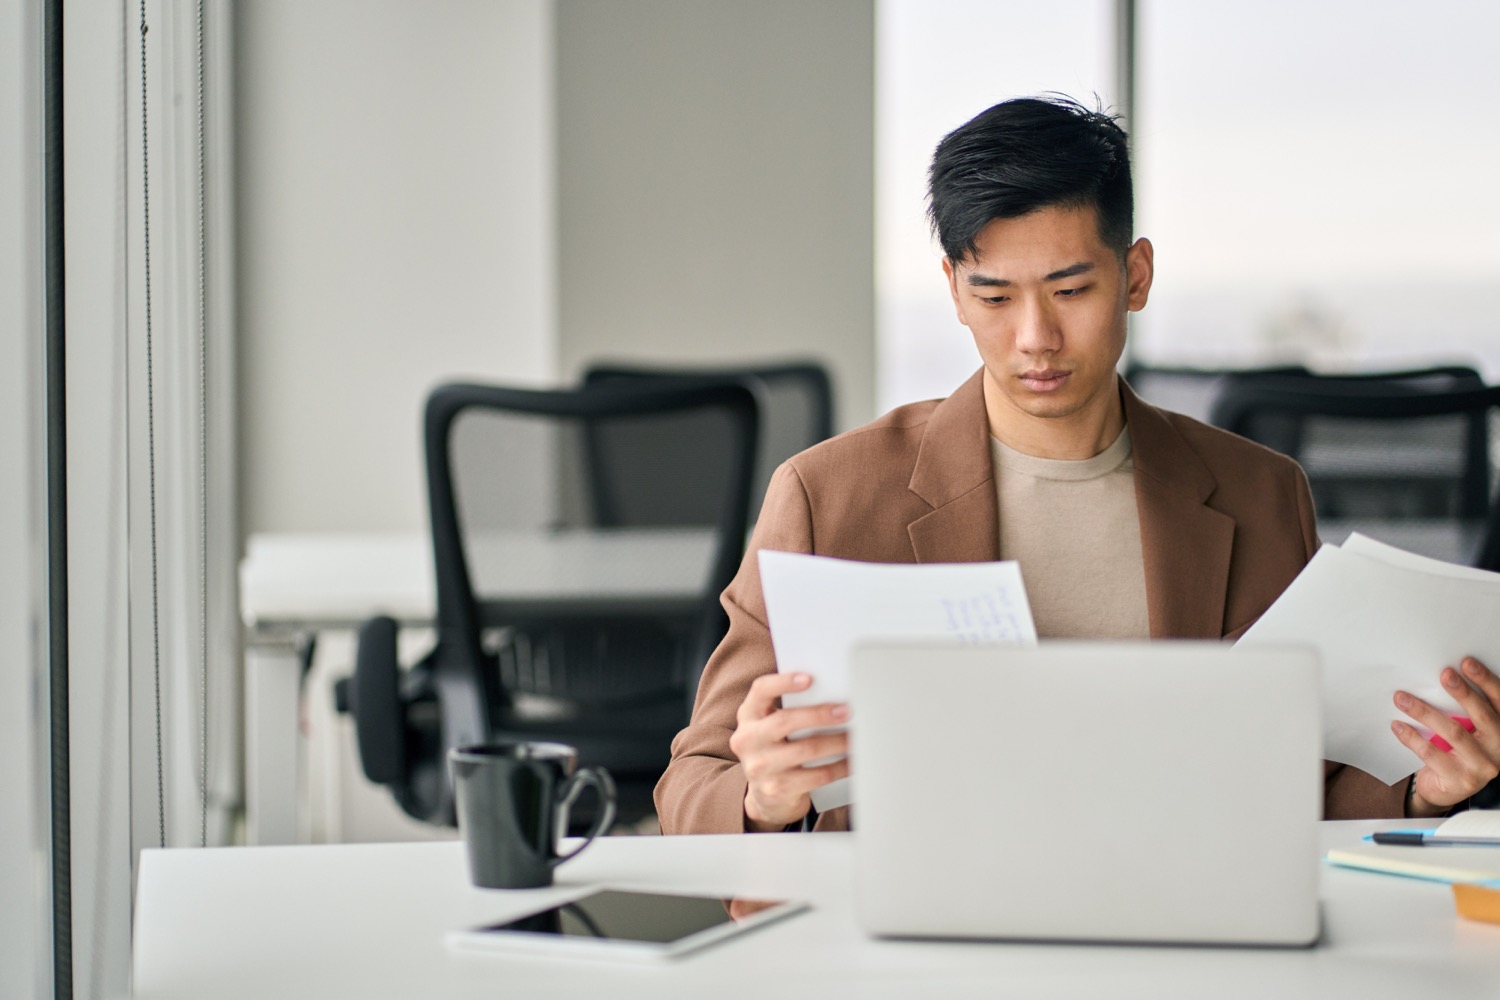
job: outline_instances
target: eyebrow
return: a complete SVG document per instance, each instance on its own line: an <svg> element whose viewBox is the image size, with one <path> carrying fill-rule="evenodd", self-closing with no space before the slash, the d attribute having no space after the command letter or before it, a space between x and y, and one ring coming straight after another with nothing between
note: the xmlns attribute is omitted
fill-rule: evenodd
<svg viewBox="0 0 1500 1000"><path fill-rule="evenodd" d="M1096 265L1092 262L1084 261L1047 274L1043 280L1047 282L1063 280L1084 274L1094 269ZM1014 283L1007 279L998 278L972 272L965 280L968 285L974 287L1009 287Z"/></svg>

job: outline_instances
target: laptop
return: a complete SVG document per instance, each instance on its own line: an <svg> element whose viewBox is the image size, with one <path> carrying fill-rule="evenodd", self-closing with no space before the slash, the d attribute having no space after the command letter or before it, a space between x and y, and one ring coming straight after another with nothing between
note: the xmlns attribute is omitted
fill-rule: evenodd
<svg viewBox="0 0 1500 1000"><path fill-rule="evenodd" d="M1315 651L1294 647L1242 650L1217 642L1060 642L1022 649L892 641L858 646L852 657L851 743L857 915L865 930L878 936L1234 945L1305 946L1317 941L1320 925L1317 897L1322 786L1319 665Z"/></svg>

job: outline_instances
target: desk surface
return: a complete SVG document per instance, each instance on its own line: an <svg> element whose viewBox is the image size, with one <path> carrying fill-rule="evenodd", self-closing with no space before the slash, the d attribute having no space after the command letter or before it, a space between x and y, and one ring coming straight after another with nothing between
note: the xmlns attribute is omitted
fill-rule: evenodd
<svg viewBox="0 0 1500 1000"><path fill-rule="evenodd" d="M560 869L560 883L550 890L482 891L468 887L461 843L143 851L134 937L134 983L140 997L565 997L922 997L977 996L1072 997L1484 997L1500 991L1500 927L1457 919L1448 886L1338 869L1323 870L1324 941L1312 950L1282 950L884 941L867 938L856 924L851 896L852 842L849 834L606 838ZM514 915L601 884L734 895L789 896L811 899L814 910L674 962L659 966L510 955L458 955L445 950L446 931ZM1323 847L1348 844L1381 823L1324 823Z"/></svg>

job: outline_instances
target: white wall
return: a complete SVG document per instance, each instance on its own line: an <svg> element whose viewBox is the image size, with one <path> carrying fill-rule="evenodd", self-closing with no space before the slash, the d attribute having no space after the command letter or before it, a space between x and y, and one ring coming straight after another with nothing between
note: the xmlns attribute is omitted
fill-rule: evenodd
<svg viewBox="0 0 1500 1000"><path fill-rule="evenodd" d="M47 687L40 644L45 635L40 567L42 528L40 501L42 287L41 244L41 4L35 0L0 0L0 761L0 950L0 996L19 999L51 997L50 916L46 736Z"/></svg>
<svg viewBox="0 0 1500 1000"><path fill-rule="evenodd" d="M424 528L419 415L427 388L448 375L537 383L571 377L591 357L631 357L683 363L811 354L835 369L843 425L873 413L873 7L869 1L742 3L725 0L442 0L260 0L236 6L240 495L244 531Z"/></svg>
<svg viewBox="0 0 1500 1000"><path fill-rule="evenodd" d="M419 429L422 403L431 384L452 375L539 382L555 376L551 22L551 0L258 0L236 5L236 48L241 470L242 523L245 530L423 529L426 522Z"/></svg>
<svg viewBox="0 0 1500 1000"><path fill-rule="evenodd" d="M873 195L874 101L874 16L872 0L756 0L558 0L559 309L561 369L573 376L594 357L634 358L681 364L796 355L815 355L831 365L839 395L838 421L845 427L873 416L874 328Z"/></svg>

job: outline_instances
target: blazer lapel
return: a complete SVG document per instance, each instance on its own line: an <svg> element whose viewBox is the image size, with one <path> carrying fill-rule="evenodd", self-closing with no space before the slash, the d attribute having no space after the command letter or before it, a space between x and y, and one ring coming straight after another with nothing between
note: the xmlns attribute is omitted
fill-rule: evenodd
<svg viewBox="0 0 1500 1000"><path fill-rule="evenodd" d="M993 561L999 558L997 506L981 369L933 410L925 429L908 488L935 509L908 524L908 533L917 563Z"/></svg>
<svg viewBox="0 0 1500 1000"><path fill-rule="evenodd" d="M1140 400L1122 379L1121 392L1131 439L1147 592L1150 629L1152 638L1221 638L1235 526L1232 518L1205 505L1217 484L1212 474L1161 411Z"/></svg>
<svg viewBox="0 0 1500 1000"><path fill-rule="evenodd" d="M1221 638L1234 534L1233 519L1205 505L1217 486L1214 477L1160 410L1145 403L1122 380L1121 394L1131 435L1151 637ZM934 409L926 427L908 488L934 509L907 525L915 560L920 563L985 561L999 559L997 503L981 369Z"/></svg>

